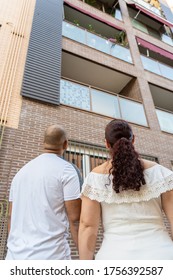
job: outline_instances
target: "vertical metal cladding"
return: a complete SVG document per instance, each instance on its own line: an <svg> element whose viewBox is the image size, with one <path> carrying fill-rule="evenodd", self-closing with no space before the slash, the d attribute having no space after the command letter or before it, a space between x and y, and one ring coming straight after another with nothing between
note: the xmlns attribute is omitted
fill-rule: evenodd
<svg viewBox="0 0 173 280"><path fill-rule="evenodd" d="M25 67L21 94L23 96L54 104L59 105L60 101L60 88L61 66L61 52L62 30L62 16L63 0L36 0L36 3L31 32Z"/></svg>

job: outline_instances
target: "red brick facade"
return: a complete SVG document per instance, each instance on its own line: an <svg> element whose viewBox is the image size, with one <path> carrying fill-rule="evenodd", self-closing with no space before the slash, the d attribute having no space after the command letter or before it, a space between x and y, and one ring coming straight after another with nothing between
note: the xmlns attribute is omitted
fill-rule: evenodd
<svg viewBox="0 0 173 280"><path fill-rule="evenodd" d="M16 173L26 162L39 155L42 151L42 147L43 135L45 128L51 124L60 124L67 130L69 139L75 140L81 142L104 146L104 128L111 118L90 112L85 111L64 105L56 106L31 100L26 98L22 98L22 105L19 112L20 113L18 127L10 125L6 127L0 151L0 197L1 201L8 199L10 184L13 177ZM172 90L173 86L173 81L167 79L150 72L144 71L135 37L135 35L141 36L146 40L159 44L158 40L133 28L130 22L125 1L119 1L124 21L121 22L104 13L104 16L107 21L126 29L127 35L134 64L129 64L117 58L108 55L66 38L63 38L63 51L65 51L110 68L132 76L135 78L119 93L143 102L149 127L143 127L138 125L132 124L136 140L135 144L136 148L139 153L159 158L159 163L171 169L171 160L173 160L173 135L168 133L161 132L148 82L154 84L165 89ZM0 221L0 259L3 259L5 255L5 246L7 234L7 217L3 214ZM98 16L103 16L102 12L78 0L71 0L70 2L79 7L85 9ZM73 258L77 258L77 252L72 241L70 240ZM160 41L160 46L173 53L173 48ZM101 228L98 238L97 250L101 241Z"/></svg>

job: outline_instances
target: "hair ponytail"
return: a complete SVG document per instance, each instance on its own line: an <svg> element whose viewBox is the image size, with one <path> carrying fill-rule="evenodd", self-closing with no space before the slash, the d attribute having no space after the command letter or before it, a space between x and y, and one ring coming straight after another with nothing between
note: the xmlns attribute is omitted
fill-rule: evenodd
<svg viewBox="0 0 173 280"><path fill-rule="evenodd" d="M139 154L135 150L132 142L133 134L131 128L127 122L120 120L115 120L107 125L105 135L106 139L111 146L110 151L112 158L112 166L109 172L112 174L113 180L112 178L113 188L117 194L121 191L131 189L139 191L142 184L145 184L145 180L143 172L144 169L140 160L139 159Z"/></svg>

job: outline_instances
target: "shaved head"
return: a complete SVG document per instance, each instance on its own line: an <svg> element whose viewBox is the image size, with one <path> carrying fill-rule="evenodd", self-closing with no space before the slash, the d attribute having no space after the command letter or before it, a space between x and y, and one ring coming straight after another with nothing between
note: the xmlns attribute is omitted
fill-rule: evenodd
<svg viewBox="0 0 173 280"><path fill-rule="evenodd" d="M44 139L44 147L45 149L54 150L58 150L63 148L64 143L68 142L67 141L67 137L66 132L63 127L62 127L58 125L51 125L45 130Z"/></svg>

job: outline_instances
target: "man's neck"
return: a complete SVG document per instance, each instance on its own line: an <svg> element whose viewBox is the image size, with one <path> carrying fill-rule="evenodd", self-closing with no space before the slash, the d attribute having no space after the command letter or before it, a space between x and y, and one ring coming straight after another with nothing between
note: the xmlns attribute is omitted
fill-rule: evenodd
<svg viewBox="0 0 173 280"><path fill-rule="evenodd" d="M62 157L63 153L63 150L59 150L49 149L45 149L44 148L43 153L49 153L56 154L58 156Z"/></svg>

